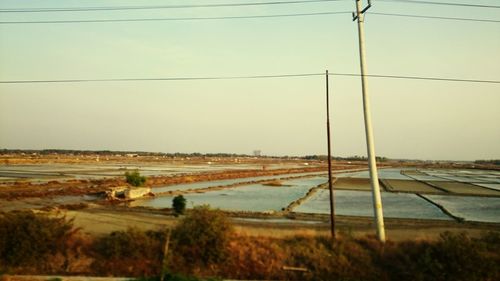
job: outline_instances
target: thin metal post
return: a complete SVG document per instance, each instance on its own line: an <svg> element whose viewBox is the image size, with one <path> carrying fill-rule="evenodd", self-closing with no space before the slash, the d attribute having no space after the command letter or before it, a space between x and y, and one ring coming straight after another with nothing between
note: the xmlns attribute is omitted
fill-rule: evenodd
<svg viewBox="0 0 500 281"><path fill-rule="evenodd" d="M368 155L368 159L373 202L375 220L378 240L385 243L385 233L383 213L377 170L373 136L371 118L370 104L368 92L368 86L366 76L365 40L364 27L364 13L371 5L369 4L367 8L362 9L362 0L356 0L356 14L355 19L357 19L359 42L360 61L363 103L365 126L366 139Z"/></svg>
<svg viewBox="0 0 500 281"><path fill-rule="evenodd" d="M327 120L327 136L328 158L328 175L329 175L328 179L330 198L330 211L331 231L331 235L334 240L336 236L335 233L335 217L334 198L334 194L332 180L331 145L330 131L329 110L329 79L328 70L326 70L326 98Z"/></svg>

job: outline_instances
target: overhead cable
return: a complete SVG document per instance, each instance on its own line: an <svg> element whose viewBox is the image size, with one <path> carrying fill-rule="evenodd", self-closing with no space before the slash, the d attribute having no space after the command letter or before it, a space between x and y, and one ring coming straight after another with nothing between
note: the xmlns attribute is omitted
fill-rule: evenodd
<svg viewBox="0 0 500 281"><path fill-rule="evenodd" d="M391 2L406 3L415 4L434 5L455 6L464 7L485 8L500 8L500 6L496 5L491 5L475 4L465 3L445 2L424 1L410 0L378 0L376 1L385 2Z"/></svg>
<svg viewBox="0 0 500 281"><path fill-rule="evenodd" d="M260 15L236 16L208 17L185 17L163 18L146 18L124 19L102 19L80 20L60 20L38 21L12 21L0 22L0 24L56 24L79 23L95 23L118 22L134 22L157 21L185 21L208 20L222 20L245 19L272 18L289 17L315 16L319 16L339 14L352 14L348 11L342 11L338 12L334 11L328 12L308 13L286 14Z"/></svg>
<svg viewBox="0 0 500 281"><path fill-rule="evenodd" d="M99 82L131 82L138 81L136 82L145 81L182 81L205 80L227 80L250 79L290 78L320 76L324 76L324 73L299 73L297 74L286 74L264 75L238 76L216 76L194 77L170 77L148 78L122 78L100 79L72 79L50 80L20 80L0 81L0 84L22 84L45 83L76 83ZM500 84L500 80L467 79L460 78L442 77L409 76L398 75L369 74L364 76L375 78L398 79L435 81L454 82L482 83L487 84ZM360 77L360 74L350 73L330 73L327 75L334 76Z"/></svg>
<svg viewBox="0 0 500 281"><path fill-rule="evenodd" d="M0 83L5 84L11 84L34 83L71 83L94 82L119 82L142 81L181 81L204 80L223 80L246 79L252 79L275 78L281 78L302 77L324 75L323 73L303 73L301 74L290 74L268 75L237 76L228 76L186 77L177 77L155 78L123 78L101 79L78 79L56 80L22 80L4 81L0 81Z"/></svg>
<svg viewBox="0 0 500 281"><path fill-rule="evenodd" d="M433 16L420 15L408 14L385 13L372 12L367 13L372 15L391 16L400 17L417 18L432 19L447 20L466 21L481 22L500 23L500 20L485 19L469 18L453 17Z"/></svg>
<svg viewBox="0 0 500 281"><path fill-rule="evenodd" d="M232 3L204 4L200 4L168 5L144 6L116 6L94 7L79 7L57 8L20 8L0 9L0 12L7 13L19 13L26 12L30 13L47 12L78 12L101 11L137 10L169 9L201 8L208 8L231 7L254 6L279 5L302 4L333 2L345 1L347 0L294 0L292 1L282 1L260 2Z"/></svg>
<svg viewBox="0 0 500 281"><path fill-rule="evenodd" d="M215 20L227 20L250 19L277 18L288 17L326 16L331 15L347 14L351 15L351 12L347 11L326 11L328 12L307 13L285 14L258 15L238 16L205 17L185 17L163 18L143 18L121 19L100 19L78 20L64 20L30 21L10 21L0 22L0 25L27 24L60 24L83 23L101 23L124 22L137 22L160 21L192 21ZM368 14L380 16L406 17L411 18L417 18L430 19L445 20L466 21L477 22L500 23L500 20L470 18L454 17L432 16L409 14L387 13L370 12Z"/></svg>

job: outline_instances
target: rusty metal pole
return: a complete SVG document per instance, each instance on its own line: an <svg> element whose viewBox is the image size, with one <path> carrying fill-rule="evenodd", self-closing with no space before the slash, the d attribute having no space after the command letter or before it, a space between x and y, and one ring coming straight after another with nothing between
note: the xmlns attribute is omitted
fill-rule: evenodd
<svg viewBox="0 0 500 281"><path fill-rule="evenodd" d="M332 180L331 145L330 131L329 110L329 79L328 70L326 70L326 97L327 131L327 136L328 158L328 181L330 197L330 211L331 231L331 235L334 240L336 236L335 233L335 219L334 198L334 194Z"/></svg>

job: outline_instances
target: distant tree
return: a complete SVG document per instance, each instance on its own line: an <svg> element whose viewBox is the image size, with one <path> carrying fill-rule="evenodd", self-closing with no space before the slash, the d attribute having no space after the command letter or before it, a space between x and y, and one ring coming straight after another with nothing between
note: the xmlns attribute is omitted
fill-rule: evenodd
<svg viewBox="0 0 500 281"><path fill-rule="evenodd" d="M388 160L388 158L387 157L377 156L376 157L376 161L383 162L389 161Z"/></svg>
<svg viewBox="0 0 500 281"><path fill-rule="evenodd" d="M500 159L495 159L497 160L477 160L473 162L476 164L483 164L488 165L486 164L500 165Z"/></svg>
<svg viewBox="0 0 500 281"><path fill-rule="evenodd" d="M128 172L125 173L126 181L129 184L136 187L144 185L146 181L146 177L139 175L141 174L137 171L135 171L130 173Z"/></svg>
<svg viewBox="0 0 500 281"><path fill-rule="evenodd" d="M172 202L172 206L174 210L176 215L180 215L184 213L186 206L186 199L181 195L177 195L179 196L174 197Z"/></svg>

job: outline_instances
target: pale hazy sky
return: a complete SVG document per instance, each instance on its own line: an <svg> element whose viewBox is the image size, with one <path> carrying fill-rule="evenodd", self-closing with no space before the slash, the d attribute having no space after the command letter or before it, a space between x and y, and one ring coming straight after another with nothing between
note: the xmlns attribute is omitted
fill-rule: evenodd
<svg viewBox="0 0 500 281"><path fill-rule="evenodd" d="M46 148L130 150L172 152L210 152L249 153L258 148L266 155L295 155L326 154L324 76L298 78L196 81L102 82L47 84L0 84L0 148L42 149ZM0 24L0 80L37 80L259 75L332 72L359 73L359 63L356 25L348 14L324 16L202 21L178 21L13 25ZM399 158L470 160L500 158L500 84L455 83L369 78L376 151L377 155ZM366 15L366 36L368 73L377 74L454 77L469 79L500 80L500 23L437 20ZM325 3L246 7L52 13L0 13L0 21L133 18L202 17L280 14L354 10L354 0ZM366 155L360 84L358 77L330 77L333 153L339 156ZM374 0L371 12L415 14L500 20L500 9L407 4ZM19 1L1 0L0 8L73 7L253 2L251 0L203 1ZM500 5L500 1L447 1L448 2Z"/></svg>

